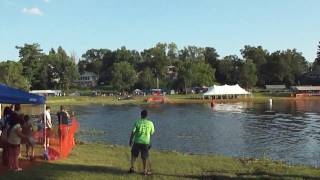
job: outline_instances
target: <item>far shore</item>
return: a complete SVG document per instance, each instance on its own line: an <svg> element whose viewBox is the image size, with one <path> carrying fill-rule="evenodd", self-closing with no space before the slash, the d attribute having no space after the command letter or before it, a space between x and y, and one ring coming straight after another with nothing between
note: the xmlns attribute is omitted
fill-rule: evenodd
<svg viewBox="0 0 320 180"><path fill-rule="evenodd" d="M119 101L117 96L64 96L62 97L47 97L47 104L52 105L90 105L94 104L101 105L136 105L155 104L153 103L149 103L145 101L149 96L134 96L131 98L125 99L127 98L123 98ZM276 96L256 95L251 96L235 98L231 99L215 99L214 101L217 103L226 103L245 102L252 101L259 102L268 101L269 99L278 100L290 100L295 101L293 100L310 99L320 99L320 97L306 97L300 98L284 96ZM196 94L194 95L167 95L165 103L170 104L199 104L204 103L202 104L210 103L212 99L202 99L202 94Z"/></svg>

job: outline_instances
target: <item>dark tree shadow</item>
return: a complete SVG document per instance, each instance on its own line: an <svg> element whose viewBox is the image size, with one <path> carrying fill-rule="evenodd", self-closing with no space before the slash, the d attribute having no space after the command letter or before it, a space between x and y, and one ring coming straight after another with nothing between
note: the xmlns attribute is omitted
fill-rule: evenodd
<svg viewBox="0 0 320 180"><path fill-rule="evenodd" d="M47 162L39 162L37 163L32 165L32 167L24 169L23 171L18 173L7 171L0 175L0 180L4 177L6 178L4 179L15 179L19 180L28 178L45 180L46 179L55 179L59 177L67 178L68 179L69 178L65 176L67 172L72 172L76 173L83 172L86 174L96 174L116 176L124 176L128 174L127 171L119 168L104 166L81 165L73 164L58 164L54 162L53 163ZM77 177L73 177L70 179L77 179Z"/></svg>
<svg viewBox="0 0 320 180"><path fill-rule="evenodd" d="M205 173L205 175L179 175L160 173L152 173L155 175L171 177L179 179L185 178L192 179L216 180L237 180L258 179L267 179L265 180L274 179L298 179L296 178L302 179L319 180L320 178L318 177L309 176L297 175L292 174L290 175L277 174L261 172L247 173L235 173L230 171L230 172L224 171L226 172L216 171L208 171L203 173ZM234 174L233 176L229 175L224 175L227 174Z"/></svg>
<svg viewBox="0 0 320 180"><path fill-rule="evenodd" d="M31 177L34 179L51 179L55 177L63 177L65 173L70 172L76 172L74 173L82 172L92 174L102 174L121 177L128 175L127 170L115 167L93 165L73 164L62 164L54 162L38 161L34 162L26 161L21 161L22 164L24 164L25 171L18 173L2 172L5 173L0 175L0 179L4 178L7 179L24 179L27 177ZM258 170L252 173L241 173L233 171L206 171L202 172L202 175L186 174L157 173L156 171L153 171L153 175L151 175L151 178L159 176L159 178L164 179L168 178L181 179L192 179L225 180L234 180L257 179L312 179L310 180L320 179L319 177L310 176L306 175L290 174L291 175L270 173Z"/></svg>
<svg viewBox="0 0 320 180"><path fill-rule="evenodd" d="M109 174L116 175L122 175L127 174L127 171L125 170L113 167L103 166L94 166L90 165L90 166L85 165L67 164L60 164L50 163L46 163L46 165L51 167L52 170L58 171L77 172L97 173Z"/></svg>

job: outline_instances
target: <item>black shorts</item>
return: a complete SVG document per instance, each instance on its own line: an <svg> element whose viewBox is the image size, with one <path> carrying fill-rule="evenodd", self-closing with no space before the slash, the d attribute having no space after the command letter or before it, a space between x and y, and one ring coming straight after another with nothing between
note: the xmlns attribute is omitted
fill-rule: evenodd
<svg viewBox="0 0 320 180"><path fill-rule="evenodd" d="M141 155L141 157L144 161L145 160L148 158L149 154L149 145L147 144L138 144L134 143L131 150L131 153L133 157L138 157L140 151Z"/></svg>

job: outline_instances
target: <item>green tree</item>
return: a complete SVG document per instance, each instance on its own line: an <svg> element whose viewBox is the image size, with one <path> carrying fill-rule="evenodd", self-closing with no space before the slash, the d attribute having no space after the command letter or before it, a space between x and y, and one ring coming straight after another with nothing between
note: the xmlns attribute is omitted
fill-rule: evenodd
<svg viewBox="0 0 320 180"><path fill-rule="evenodd" d="M197 87L206 86L212 86L215 81L215 70L211 68L212 67L208 64L203 62L195 62L197 63L192 63L191 70L192 76L191 81L192 79L192 86L199 86Z"/></svg>
<svg viewBox="0 0 320 180"><path fill-rule="evenodd" d="M290 68L285 61L285 59L281 57L281 51L276 51L271 54L268 59L268 63L264 66L263 67L263 73L265 76L266 84L283 84L285 81L285 76L286 78L286 79L292 81L293 77L290 77L289 71L290 73Z"/></svg>
<svg viewBox="0 0 320 180"><path fill-rule="evenodd" d="M127 91L131 89L134 85L137 80L137 75L132 65L127 62L121 62L113 64L112 79L111 83L113 87L117 90L122 91Z"/></svg>
<svg viewBox="0 0 320 180"><path fill-rule="evenodd" d="M155 76L162 80L164 80L166 77L167 67L169 64L168 57L167 59L166 52L166 46L163 44L159 44L159 42L156 46L150 49L146 49L141 53L144 63L143 63L144 68L148 67L151 69Z"/></svg>
<svg viewBox="0 0 320 180"><path fill-rule="evenodd" d="M156 86L156 78L151 69L147 67L146 69L139 73L138 87L142 89L148 89L155 88Z"/></svg>
<svg viewBox="0 0 320 180"><path fill-rule="evenodd" d="M47 58L46 56L42 56L40 61L37 64L37 65L34 70L34 77L32 81L32 89L49 89L49 86L48 86L50 79L49 81L48 70L47 64L48 66Z"/></svg>
<svg viewBox="0 0 320 180"><path fill-rule="evenodd" d="M173 42L167 45L168 50L167 55L170 61L170 65L172 65L172 64L178 57L178 49L177 45Z"/></svg>
<svg viewBox="0 0 320 180"><path fill-rule="evenodd" d="M257 68L259 68L268 61L267 60L268 51L262 48L264 47L261 46L255 47L247 45L245 45L243 50L242 48L240 51L243 57L243 58L247 59L251 59L254 64L255 64Z"/></svg>
<svg viewBox="0 0 320 180"><path fill-rule="evenodd" d="M79 61L78 66L80 72L82 73L85 71L92 72L96 73L99 77L99 82L102 82L106 84L111 81L112 77L112 70L114 63L123 62L127 62L131 64L134 68L140 71L145 68L141 66L142 60L139 52L134 50L129 50L124 47L124 46L114 51L112 51L108 49L89 49L86 53L82 55L82 60Z"/></svg>
<svg viewBox="0 0 320 180"><path fill-rule="evenodd" d="M202 62L193 62L189 60L189 61L182 62L178 68L178 78L175 83L179 85L178 86L174 86L179 88L180 89L185 89L189 87L202 86L210 86L214 83L215 79L215 70L211 68L209 64Z"/></svg>
<svg viewBox="0 0 320 180"><path fill-rule="evenodd" d="M319 43L317 51L317 56L313 64L313 70L315 70L320 71L320 40Z"/></svg>
<svg viewBox="0 0 320 180"><path fill-rule="evenodd" d="M36 43L32 44L24 44L24 46L16 46L16 47L19 51L19 53L20 61L23 67L23 73L28 80L32 83L35 77L34 76L36 72L34 72L38 69L39 63L43 55L42 50L40 47L40 45Z"/></svg>
<svg viewBox="0 0 320 180"><path fill-rule="evenodd" d="M294 49L292 50L289 49L285 51L277 51L272 53L268 58L267 62L262 68L262 73L266 82L266 84L285 84L289 86L298 84L300 76L307 71L308 67L308 64L305 59L302 55L302 53L298 52Z"/></svg>
<svg viewBox="0 0 320 180"><path fill-rule="evenodd" d="M22 47L16 47L19 51L20 61L23 67L23 73L26 78L31 82L31 89L40 89L57 88L66 90L69 89L72 83L78 76L78 70L72 57L68 56L64 49L60 45L56 52L53 48L49 51L49 55L43 54L39 44L26 44Z"/></svg>
<svg viewBox="0 0 320 180"><path fill-rule="evenodd" d="M67 55L62 47L59 47L57 51L53 50L55 49L50 50L49 55L44 55L41 60L41 64L39 66L39 70L38 70L36 75L34 75L38 78L34 81L35 87L39 88L54 89L59 89L68 90L72 84L74 80L75 80L79 77L78 68L75 63L74 58Z"/></svg>
<svg viewBox="0 0 320 180"><path fill-rule="evenodd" d="M179 59L181 59L183 61L189 61L187 60L194 61L204 61L205 59L205 49L200 47L192 46L188 46L179 51Z"/></svg>
<svg viewBox="0 0 320 180"><path fill-rule="evenodd" d="M55 52L54 48L51 48L49 52L49 55L53 55L56 54L56 50Z"/></svg>
<svg viewBox="0 0 320 180"><path fill-rule="evenodd" d="M42 73L44 73L43 77L46 77L46 80L43 81L47 83L47 88L50 89L57 89L60 81L60 77L59 70L57 68L56 62L54 58L54 56L52 60L49 54L48 58L49 58L47 63L44 63L44 67L45 71ZM71 77L73 81L74 80L79 76L76 73L75 77Z"/></svg>
<svg viewBox="0 0 320 180"><path fill-rule="evenodd" d="M82 74L86 71L87 63L85 60L80 60L77 65L79 73Z"/></svg>
<svg viewBox="0 0 320 180"><path fill-rule="evenodd" d="M216 77L218 82L222 84L236 84L239 80L240 66L241 68L242 62L240 58L239 58L235 55L225 56L222 60L220 60L217 68Z"/></svg>
<svg viewBox="0 0 320 180"><path fill-rule="evenodd" d="M21 63L12 61L7 61L5 62L0 62L0 70L1 68L0 75L0 82L9 86L24 90L28 91L30 88L30 83L23 75L23 67Z"/></svg>
<svg viewBox="0 0 320 180"><path fill-rule="evenodd" d="M257 75L256 66L253 62L252 60L246 60L242 66L240 70L240 77L239 79L240 85L246 88L251 88L255 86L257 82Z"/></svg>
<svg viewBox="0 0 320 180"><path fill-rule="evenodd" d="M180 89L186 89L192 85L192 70L191 72L192 62L190 61L184 61L184 62L179 64L178 69L178 78L176 82L178 85L177 87ZM186 91L185 91L186 93L188 92ZM182 84L182 88L181 86Z"/></svg>
<svg viewBox="0 0 320 180"><path fill-rule="evenodd" d="M141 63L141 57L138 51L133 50L129 50L124 46L120 47L122 48L116 50L114 53L115 58L115 62L122 62L124 61L130 63L134 68L138 68L139 63Z"/></svg>
<svg viewBox="0 0 320 180"><path fill-rule="evenodd" d="M210 47L206 47L205 50L204 54L205 58L205 62L211 65L212 68L218 68L219 61L218 63L219 54L217 53L215 48Z"/></svg>
<svg viewBox="0 0 320 180"><path fill-rule="evenodd" d="M67 60L69 59L69 57L65 51L60 45L57 50L57 51L56 55L60 58L58 59Z"/></svg>
<svg viewBox="0 0 320 180"><path fill-rule="evenodd" d="M240 50L240 51L244 59L251 59L254 64L255 64L257 71L258 81L258 85L263 86L265 85L265 81L264 77L266 77L262 74L263 70L262 71L263 65L265 65L267 63L267 59L270 53L261 46L255 47L247 45L243 47L245 48Z"/></svg>
<svg viewBox="0 0 320 180"><path fill-rule="evenodd" d="M299 84L299 80L302 75L308 71L308 63L305 58L302 54L303 53L299 52L295 49L292 50L288 49L282 53L283 58L285 58L287 63L290 68L290 72L289 72L293 77L293 81L289 84L287 81L287 84L291 85L297 85Z"/></svg>
<svg viewBox="0 0 320 180"><path fill-rule="evenodd" d="M80 70L83 74L84 71L93 72L99 75L101 72L103 65L103 59L105 55L109 50L105 49L88 49L85 54L82 55L82 59L79 63L79 72Z"/></svg>
<svg viewBox="0 0 320 180"><path fill-rule="evenodd" d="M115 53L112 51L108 49L100 49L98 53L99 54L99 59L102 58L102 64L99 74L98 72L99 78L99 82L103 82L104 84L108 84L109 81L111 81L112 76L111 74L113 66L116 60ZM87 69L87 71L93 71L88 69ZM94 60L97 61L101 61L99 60Z"/></svg>

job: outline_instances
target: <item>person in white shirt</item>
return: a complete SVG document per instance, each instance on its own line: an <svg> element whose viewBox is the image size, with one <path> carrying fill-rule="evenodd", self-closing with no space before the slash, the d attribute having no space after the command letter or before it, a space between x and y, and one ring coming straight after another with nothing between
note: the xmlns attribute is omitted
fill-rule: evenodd
<svg viewBox="0 0 320 180"><path fill-rule="evenodd" d="M46 108L45 115L46 121L45 125L46 131L46 142L45 146L48 147L49 147L50 141L50 140L52 125L51 115L50 114L51 110L50 106L47 106Z"/></svg>

